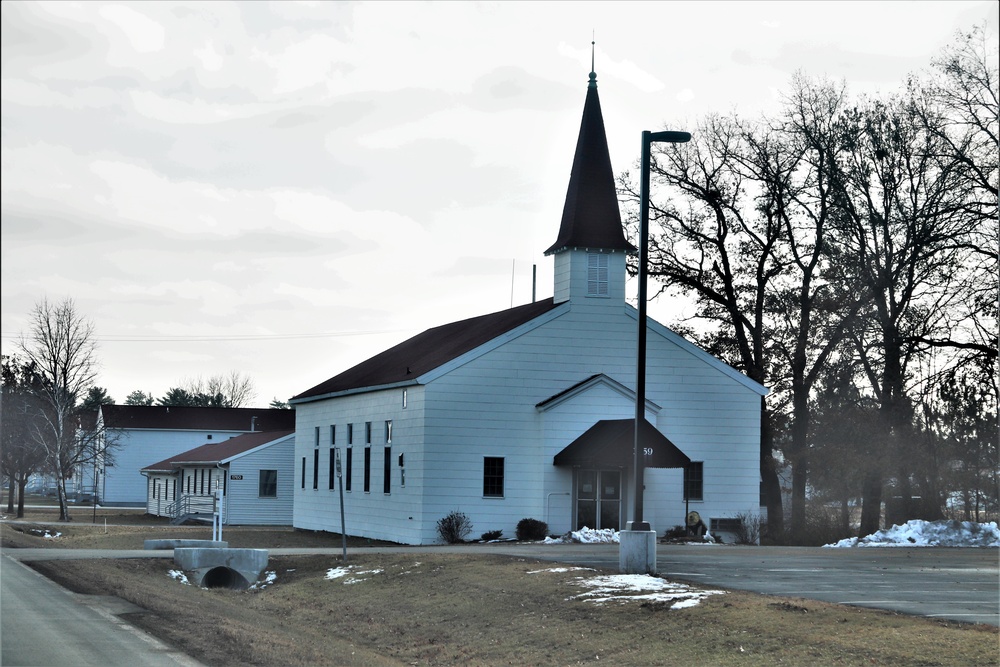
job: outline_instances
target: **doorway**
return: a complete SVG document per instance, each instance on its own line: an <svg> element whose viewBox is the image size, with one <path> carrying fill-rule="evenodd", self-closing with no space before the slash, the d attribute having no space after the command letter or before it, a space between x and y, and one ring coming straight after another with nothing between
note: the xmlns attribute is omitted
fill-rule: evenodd
<svg viewBox="0 0 1000 667"><path fill-rule="evenodd" d="M622 474L620 470L611 470L579 469L577 473L577 479L575 487L575 531L583 528L619 530L621 516Z"/></svg>

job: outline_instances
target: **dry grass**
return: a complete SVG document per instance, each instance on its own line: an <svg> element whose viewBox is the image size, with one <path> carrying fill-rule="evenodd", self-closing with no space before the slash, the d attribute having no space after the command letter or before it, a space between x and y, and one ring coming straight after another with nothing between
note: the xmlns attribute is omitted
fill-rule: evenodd
<svg viewBox="0 0 1000 667"><path fill-rule="evenodd" d="M998 663L997 628L928 620L873 610L734 592L709 597L697 606L673 610L668 603L633 600L600 604L581 598L580 578L601 573L576 570L554 573L552 563L506 557L439 554L417 556L393 553L350 557L351 576L326 580L327 569L342 565L338 556L271 557L268 568L277 574L276 583L251 591L208 590L182 585L166 574L174 566L170 560L66 561L36 563L35 568L77 592L120 596L147 611L127 616L129 620L209 665L570 665L590 663L625 665L985 665ZM253 546L269 546L272 539L329 540L339 547L339 537L294 531L233 528L227 538L254 541ZM6 524L0 526L5 547L51 545L54 541L13 530ZM63 546L82 546L100 526L69 525L69 535L56 541ZM139 532L163 529L126 526L109 542L132 542Z"/></svg>

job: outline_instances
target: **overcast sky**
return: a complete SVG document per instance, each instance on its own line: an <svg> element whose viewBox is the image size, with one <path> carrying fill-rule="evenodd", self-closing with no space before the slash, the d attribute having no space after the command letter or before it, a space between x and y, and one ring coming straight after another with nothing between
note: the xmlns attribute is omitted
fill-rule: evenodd
<svg viewBox="0 0 1000 667"><path fill-rule="evenodd" d="M295 395L425 328L530 302L532 265L538 266L538 299L552 296L552 260L541 254L556 238L591 65L591 35L595 33L598 83L614 169L619 173L635 163L642 129L687 129L705 113L734 111L749 116L775 111L794 71L846 80L853 94L896 91L907 74L923 69L956 32L986 19L996 39L997 2L902 2L334 3L285 1L236 3L2 2L2 348L10 354L36 302L70 298L96 328L102 370L98 382L120 403L135 388L159 396L188 379L238 371L255 380L258 406ZM674 309L664 300L650 305L650 315L669 322Z"/></svg>

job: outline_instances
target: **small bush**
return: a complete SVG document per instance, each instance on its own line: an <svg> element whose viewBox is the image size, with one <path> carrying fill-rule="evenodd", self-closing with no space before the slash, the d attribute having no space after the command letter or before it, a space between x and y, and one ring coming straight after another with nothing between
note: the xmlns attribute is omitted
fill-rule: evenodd
<svg viewBox="0 0 1000 667"><path fill-rule="evenodd" d="M677 525L672 528L666 531L665 530L664 539L678 539L683 538L687 536L687 532L685 526Z"/></svg>
<svg viewBox="0 0 1000 667"><path fill-rule="evenodd" d="M548 525L544 522L539 520L528 518L524 518L518 522L516 529L516 536L519 541L537 541L545 539L549 533Z"/></svg>
<svg viewBox="0 0 1000 667"><path fill-rule="evenodd" d="M762 519L759 513L748 511L736 514L735 518L740 522L735 534L735 540L737 544L746 545L758 545L760 540L761 534Z"/></svg>
<svg viewBox="0 0 1000 667"><path fill-rule="evenodd" d="M488 542L500 539L502 535L502 530L493 530L485 532L481 535L481 539Z"/></svg>
<svg viewBox="0 0 1000 667"><path fill-rule="evenodd" d="M442 540L449 544L453 544L463 542L472 530L472 522L465 514L457 511L453 511L448 515L437 522L437 530L439 535Z"/></svg>

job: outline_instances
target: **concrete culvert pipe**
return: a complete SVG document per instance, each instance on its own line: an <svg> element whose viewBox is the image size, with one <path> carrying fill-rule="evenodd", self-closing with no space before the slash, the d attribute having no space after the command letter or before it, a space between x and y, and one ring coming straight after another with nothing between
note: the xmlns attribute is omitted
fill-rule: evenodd
<svg viewBox="0 0 1000 667"><path fill-rule="evenodd" d="M216 567L205 573L202 581L202 585L207 588L226 588L232 590L244 590L249 588L250 584L246 578L237 571L227 567Z"/></svg>

